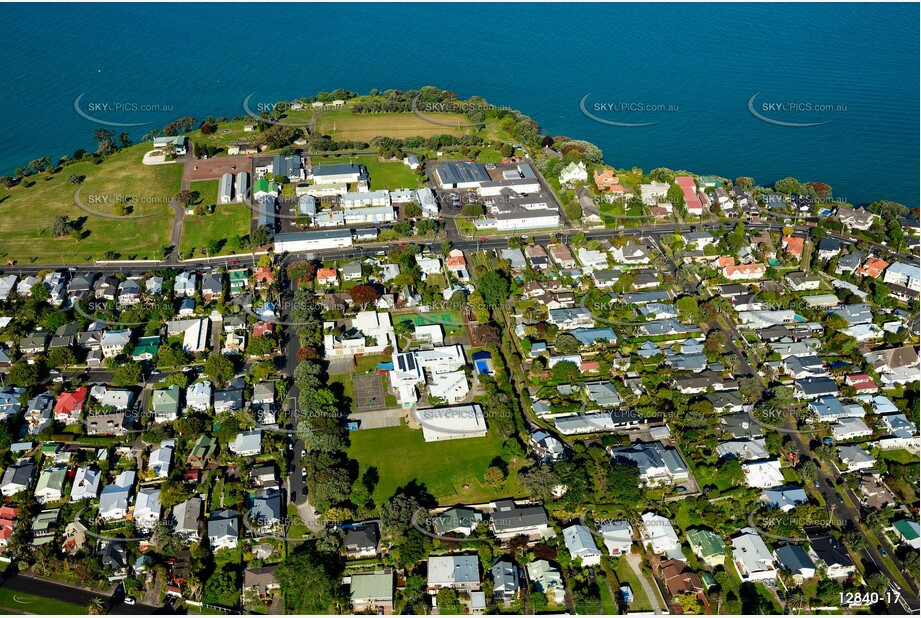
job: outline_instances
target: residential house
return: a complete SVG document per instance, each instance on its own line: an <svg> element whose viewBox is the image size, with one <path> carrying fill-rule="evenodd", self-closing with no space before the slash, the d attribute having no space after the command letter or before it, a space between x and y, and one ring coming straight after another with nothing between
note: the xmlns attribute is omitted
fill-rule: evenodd
<svg viewBox="0 0 921 618"><path fill-rule="evenodd" d="M38 502L42 504L46 504L50 502L56 502L64 498L64 490L65 482L67 478L68 470L67 466L53 466L42 470L40 474L33 494Z"/></svg>
<svg viewBox="0 0 921 618"><path fill-rule="evenodd" d="M691 549L696 556L709 567L713 568L724 565L726 556L726 546L721 536L712 531L704 529L689 529L686 534L688 543Z"/></svg>
<svg viewBox="0 0 921 618"><path fill-rule="evenodd" d="M154 389L151 393L150 406L154 414L154 419L156 423L165 422L172 422L178 418L180 403L180 386L173 384L166 388Z"/></svg>
<svg viewBox="0 0 921 618"><path fill-rule="evenodd" d="M778 547L773 554L777 563L781 569L791 574L795 583L800 584L805 580L814 577L816 573L816 565L805 550L801 546L793 544L789 544Z"/></svg>
<svg viewBox="0 0 921 618"><path fill-rule="evenodd" d="M18 463L13 464L6 468L0 481L0 494L7 498L26 490L31 486L35 471L35 465L28 461L23 461Z"/></svg>
<svg viewBox="0 0 921 618"><path fill-rule="evenodd" d="M651 512L646 512L641 517L643 527L642 536L642 543L655 554L664 555L671 559L684 560L676 532L669 519Z"/></svg>
<svg viewBox="0 0 921 618"><path fill-rule="evenodd" d="M428 590L432 593L444 588L466 591L474 591L480 589L479 560L477 556L457 555L459 556L446 555L444 556L430 556L427 562Z"/></svg>
<svg viewBox="0 0 921 618"><path fill-rule="evenodd" d="M355 573L350 576L349 592L351 608L353 613L368 613L381 615L391 615L393 611L394 583L394 572L389 569L378 570L378 571L362 573Z"/></svg>
<svg viewBox="0 0 921 618"><path fill-rule="evenodd" d="M831 536L824 530L807 530L807 537L809 541L809 554L817 566L825 568L827 577L831 579L844 579L852 576L856 571L856 566L854 562L838 540Z"/></svg>
<svg viewBox="0 0 921 618"><path fill-rule="evenodd" d="M509 560L501 559L494 564L491 569L491 575L493 582L493 596L496 601L502 603L508 603L514 601L517 597L519 589L518 570L515 564Z"/></svg>
<svg viewBox="0 0 921 618"><path fill-rule="evenodd" d="M100 489L101 477L101 471L93 467L84 466L77 468L74 479L73 485L71 489L70 502L75 503L85 499L93 501L98 497Z"/></svg>
<svg viewBox="0 0 921 618"><path fill-rule="evenodd" d="M225 509L212 512L207 523L207 533L208 539L212 552L216 552L222 549L236 549L239 537L239 516L237 511L233 509Z"/></svg>
<svg viewBox="0 0 921 618"><path fill-rule="evenodd" d="M775 581L777 575L777 570L774 564L773 556L757 531L753 528L743 528L740 535L731 539L733 563L740 577L743 582Z"/></svg>
<svg viewBox="0 0 921 618"><path fill-rule="evenodd" d="M117 475L113 483L104 487L99 498L99 517L106 521L120 520L127 517L137 474L132 470L127 470Z"/></svg>
<svg viewBox="0 0 921 618"><path fill-rule="evenodd" d="M565 587L559 569L552 565L547 560L536 560L526 565L527 575L535 590L543 593L549 601L557 605L561 605L565 599Z"/></svg>
<svg viewBox="0 0 921 618"><path fill-rule="evenodd" d="M490 518L490 526L495 536L501 540L506 540L519 536L525 536L532 540L553 537L554 533L544 508L539 505L517 506L513 500L504 500L495 502L495 509Z"/></svg>
<svg viewBox="0 0 921 618"><path fill-rule="evenodd" d="M148 531L153 529L161 520L161 515L162 507L160 501L160 488L142 488L137 493L136 502L133 515L133 519L137 528L143 531Z"/></svg>
<svg viewBox="0 0 921 618"><path fill-rule="evenodd" d="M600 564L602 555L593 538L592 531L586 526L582 524L575 524L563 529L564 543L572 559L581 561L582 566L595 566Z"/></svg>
<svg viewBox="0 0 921 618"><path fill-rule="evenodd" d="M54 407L54 420L68 426L69 425L75 423L79 420L83 407L89 393L89 389L84 385L72 391L64 391L58 397Z"/></svg>
<svg viewBox="0 0 921 618"><path fill-rule="evenodd" d="M344 540L346 558L355 559L372 557L377 556L380 537L377 524L373 523L364 523L351 526L346 529Z"/></svg>
<svg viewBox="0 0 921 618"><path fill-rule="evenodd" d="M599 529L601 533L604 544L611 556L619 556L629 554L634 538L634 533L633 528L627 520L619 520L621 521L605 522Z"/></svg>

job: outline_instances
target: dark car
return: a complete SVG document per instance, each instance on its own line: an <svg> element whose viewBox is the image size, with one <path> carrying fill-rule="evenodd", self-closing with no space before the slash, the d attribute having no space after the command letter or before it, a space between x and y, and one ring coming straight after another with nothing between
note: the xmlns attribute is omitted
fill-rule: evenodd
<svg viewBox="0 0 921 618"><path fill-rule="evenodd" d="M882 544L878 545L878 550L881 555L883 558L887 558L888 554Z"/></svg>

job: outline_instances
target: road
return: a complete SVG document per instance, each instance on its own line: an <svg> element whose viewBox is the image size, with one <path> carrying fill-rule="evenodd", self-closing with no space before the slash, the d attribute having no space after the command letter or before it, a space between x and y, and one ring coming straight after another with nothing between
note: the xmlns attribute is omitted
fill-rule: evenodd
<svg viewBox="0 0 921 618"><path fill-rule="evenodd" d="M120 594L112 595L90 591L82 588L60 584L19 574L13 575L8 578L4 577L0 583L0 587L15 591L52 599L77 605L85 608L93 598L98 597L105 603L105 613L136 615L169 614L179 613L170 606L159 607L141 604L131 605L123 603L124 596Z"/></svg>

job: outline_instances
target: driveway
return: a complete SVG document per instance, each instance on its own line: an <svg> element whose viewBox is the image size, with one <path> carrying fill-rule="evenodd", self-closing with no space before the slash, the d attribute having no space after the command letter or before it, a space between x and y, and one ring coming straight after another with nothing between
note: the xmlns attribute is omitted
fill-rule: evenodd
<svg viewBox="0 0 921 618"><path fill-rule="evenodd" d="M642 560L640 556L633 553L623 556L641 584L655 614L665 614L669 613L666 607L663 607L663 603L658 588L653 585L642 571Z"/></svg>

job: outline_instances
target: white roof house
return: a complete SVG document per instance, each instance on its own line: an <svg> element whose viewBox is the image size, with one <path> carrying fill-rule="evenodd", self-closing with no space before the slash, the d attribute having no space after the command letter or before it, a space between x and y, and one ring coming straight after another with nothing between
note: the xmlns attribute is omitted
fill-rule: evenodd
<svg viewBox="0 0 921 618"><path fill-rule="evenodd" d="M151 530L161 519L161 515L162 507L159 499L160 495L160 489L145 488L138 491L134 512L134 520L137 527L142 530Z"/></svg>
<svg viewBox="0 0 921 618"><path fill-rule="evenodd" d="M752 461L745 462L742 466L743 472L745 473L747 486L755 488L766 488L779 486L784 484L785 480L781 470L780 462L776 459L768 459L770 460Z"/></svg>
<svg viewBox="0 0 921 618"><path fill-rule="evenodd" d="M576 524L563 529L564 542L570 554L573 559L580 559L583 566L592 566L600 564L602 554L595 542L591 531L587 526L580 524Z"/></svg>
<svg viewBox="0 0 921 618"><path fill-rule="evenodd" d="M239 433L229 445L231 451L240 456L255 456L262 452L262 429L255 429Z"/></svg>
<svg viewBox="0 0 921 618"><path fill-rule="evenodd" d="M632 527L628 521L624 520L621 521L604 523L600 529L604 543L609 553L613 556L623 555L628 553L633 542L634 532Z"/></svg>
<svg viewBox="0 0 921 618"><path fill-rule="evenodd" d="M206 381L197 382L188 387L186 391L186 399L187 407L199 411L205 411L211 408L212 404L212 397L213 387L211 381Z"/></svg>
<svg viewBox="0 0 921 618"><path fill-rule="evenodd" d="M743 528L740 535L731 540L733 562L741 579L745 582L756 581L768 581L776 579L777 573L773 557L763 540L754 528Z"/></svg>
<svg viewBox="0 0 921 618"><path fill-rule="evenodd" d="M74 503L84 499L94 500L98 497L100 488L101 473L99 470L89 467L79 467L76 472L70 498L70 502Z"/></svg>
<svg viewBox="0 0 921 618"><path fill-rule="evenodd" d="M148 463L148 469L158 478L165 478L169 475L173 454L175 447L175 440L169 439L161 442L159 447L151 451Z"/></svg>
<svg viewBox="0 0 921 618"><path fill-rule="evenodd" d="M859 418L851 417L844 417L831 424L831 429L835 440L847 440L856 438L872 436L873 432L871 428L863 421Z"/></svg>
<svg viewBox="0 0 921 618"><path fill-rule="evenodd" d="M127 516L132 492L136 478L136 472L129 470L121 473L116 477L113 483L104 487L99 499L99 516L105 520L116 520L123 519Z"/></svg>
<svg viewBox="0 0 921 618"><path fill-rule="evenodd" d="M677 534L670 520L651 512L646 512L641 517L644 529L642 537L643 543L656 554L665 555L670 559L686 561L681 551Z"/></svg>
<svg viewBox="0 0 921 618"><path fill-rule="evenodd" d="M429 590L436 590L441 588L478 589L480 585L479 562L478 556L433 556L428 558L427 564L428 586Z"/></svg>

